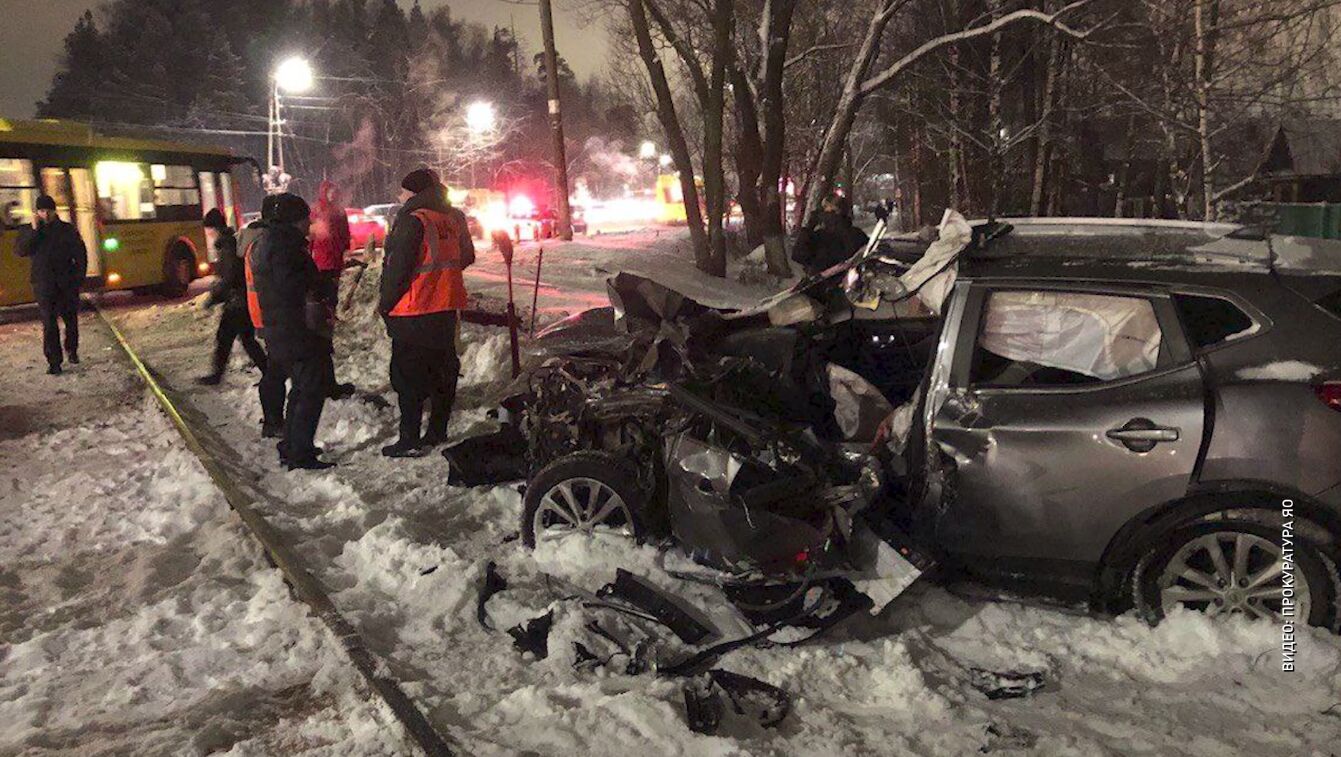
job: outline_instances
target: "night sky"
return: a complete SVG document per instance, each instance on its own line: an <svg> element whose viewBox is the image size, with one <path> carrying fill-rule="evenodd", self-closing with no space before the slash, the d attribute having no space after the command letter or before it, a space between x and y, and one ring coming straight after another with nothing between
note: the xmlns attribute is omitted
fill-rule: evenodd
<svg viewBox="0 0 1341 757"><path fill-rule="evenodd" d="M98 0L0 0L0 15L5 21L0 27L0 117L32 117L35 102L44 96L56 70L63 39L86 8L99 6ZM427 11L442 5L450 5L455 17L485 24L504 26L513 23L525 49L536 53L540 48L538 7L501 0L421 0L421 6ZM606 50L604 32L597 26L584 27L576 14L568 9L569 2L554 0L556 20L556 37L559 50L579 77L585 78L602 71ZM402 7L409 8L414 0L400 0Z"/></svg>

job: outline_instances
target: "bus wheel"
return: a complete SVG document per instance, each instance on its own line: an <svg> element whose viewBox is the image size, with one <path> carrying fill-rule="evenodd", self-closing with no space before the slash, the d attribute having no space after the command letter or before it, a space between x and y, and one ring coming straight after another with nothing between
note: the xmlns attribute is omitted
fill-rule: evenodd
<svg viewBox="0 0 1341 757"><path fill-rule="evenodd" d="M190 249L185 243L178 241L171 248L166 256L164 270L164 279L160 289L163 296L171 298L177 298L185 295L193 278L195 267L195 258Z"/></svg>

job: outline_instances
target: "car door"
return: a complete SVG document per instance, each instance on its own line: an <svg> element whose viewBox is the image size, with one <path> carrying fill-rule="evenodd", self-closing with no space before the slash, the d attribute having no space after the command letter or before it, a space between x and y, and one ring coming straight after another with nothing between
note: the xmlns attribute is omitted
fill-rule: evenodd
<svg viewBox="0 0 1341 757"><path fill-rule="evenodd" d="M962 313L954 340L940 359L951 361L930 409L930 449L940 482L933 534L941 547L954 554L994 558L1008 572L1015 561L1050 564L1055 570L1083 572L1096 561L1117 530L1137 513L1185 494L1196 465L1203 434L1205 396L1200 370L1193 360L1167 294L1145 289L978 282L960 288Z"/></svg>

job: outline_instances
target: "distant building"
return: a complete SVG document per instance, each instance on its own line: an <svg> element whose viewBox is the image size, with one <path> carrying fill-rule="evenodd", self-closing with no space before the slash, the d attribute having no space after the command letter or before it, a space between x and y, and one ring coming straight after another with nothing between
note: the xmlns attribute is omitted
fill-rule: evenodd
<svg viewBox="0 0 1341 757"><path fill-rule="evenodd" d="M1324 118L1297 118L1284 121L1276 130L1257 173L1264 190L1261 194L1272 201L1287 203L1341 203L1341 120Z"/></svg>

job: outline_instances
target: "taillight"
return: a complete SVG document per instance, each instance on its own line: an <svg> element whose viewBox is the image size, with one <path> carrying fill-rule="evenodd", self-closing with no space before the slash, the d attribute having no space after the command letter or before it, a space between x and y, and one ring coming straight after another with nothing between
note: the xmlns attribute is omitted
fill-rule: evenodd
<svg viewBox="0 0 1341 757"><path fill-rule="evenodd" d="M1341 382L1333 382L1329 381L1314 385L1315 392L1320 400L1330 408L1337 411L1341 411Z"/></svg>

